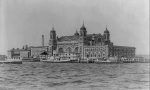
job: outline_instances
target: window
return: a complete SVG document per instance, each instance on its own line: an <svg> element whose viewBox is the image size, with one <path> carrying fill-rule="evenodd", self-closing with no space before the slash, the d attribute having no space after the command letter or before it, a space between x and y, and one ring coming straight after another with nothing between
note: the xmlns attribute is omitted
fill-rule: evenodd
<svg viewBox="0 0 150 90"><path fill-rule="evenodd" d="M91 56L92 58L92 53Z"/></svg>
<svg viewBox="0 0 150 90"><path fill-rule="evenodd" d="M78 53L78 47L76 47L74 51L76 53ZM87 50L86 48L85 50Z"/></svg>
<svg viewBox="0 0 150 90"><path fill-rule="evenodd" d="M59 53L63 53L63 51L64 53L63 48L59 48L58 51Z"/></svg>
<svg viewBox="0 0 150 90"><path fill-rule="evenodd" d="M69 53L73 51L72 50L69 46L66 50L68 54Z"/></svg>

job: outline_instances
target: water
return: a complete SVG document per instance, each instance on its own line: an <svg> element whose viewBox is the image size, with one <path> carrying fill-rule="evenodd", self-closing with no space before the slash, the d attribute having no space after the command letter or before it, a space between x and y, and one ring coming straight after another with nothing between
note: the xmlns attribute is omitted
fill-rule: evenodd
<svg viewBox="0 0 150 90"><path fill-rule="evenodd" d="M29 62L25 62L27 63L19 64L0 64L0 90L149 90L149 64L147 63L135 63L129 64L131 63L121 64L93 64L73 63L55 63Z"/></svg>

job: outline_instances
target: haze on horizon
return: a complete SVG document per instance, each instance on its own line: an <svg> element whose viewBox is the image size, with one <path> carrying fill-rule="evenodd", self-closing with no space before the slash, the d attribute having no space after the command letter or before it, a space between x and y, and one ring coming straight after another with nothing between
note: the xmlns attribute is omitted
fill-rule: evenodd
<svg viewBox="0 0 150 90"><path fill-rule="evenodd" d="M131 46L136 47L136 54L149 54L149 0L0 0L0 54L7 54L7 50L14 48L22 48L22 46L27 44L30 46L41 46L41 39L42 33L45 37L45 45L48 45L49 35L50 31L54 25L58 37L65 35L73 35L75 31L80 29L84 20L85 25L88 33L100 33L102 34L106 27L106 24L111 36L111 41L116 45L127 46Z"/></svg>

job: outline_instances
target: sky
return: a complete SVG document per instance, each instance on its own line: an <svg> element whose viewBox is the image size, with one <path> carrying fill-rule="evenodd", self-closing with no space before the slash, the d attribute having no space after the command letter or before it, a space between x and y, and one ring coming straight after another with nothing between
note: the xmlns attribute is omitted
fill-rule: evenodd
<svg viewBox="0 0 150 90"><path fill-rule="evenodd" d="M95 33L99 33L103 34L104 31L107 27L110 32L110 37L112 42L116 45L127 46L131 46L136 47L136 54L149 54L149 0L0 0L0 54L7 54L7 50L14 48L22 48L23 45L36 46L41 46L42 33L45 37L45 45L48 45L50 30L54 27L58 36L59 37L65 35L73 35L77 29L78 31L82 25L83 21L87 30L87 33L91 34Z"/></svg>

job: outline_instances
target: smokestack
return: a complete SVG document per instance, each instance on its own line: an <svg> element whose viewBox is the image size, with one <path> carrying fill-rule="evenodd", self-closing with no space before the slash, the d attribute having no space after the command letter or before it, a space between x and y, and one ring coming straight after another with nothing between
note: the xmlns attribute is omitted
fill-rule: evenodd
<svg viewBox="0 0 150 90"><path fill-rule="evenodd" d="M44 46L44 35L42 35L42 46Z"/></svg>

